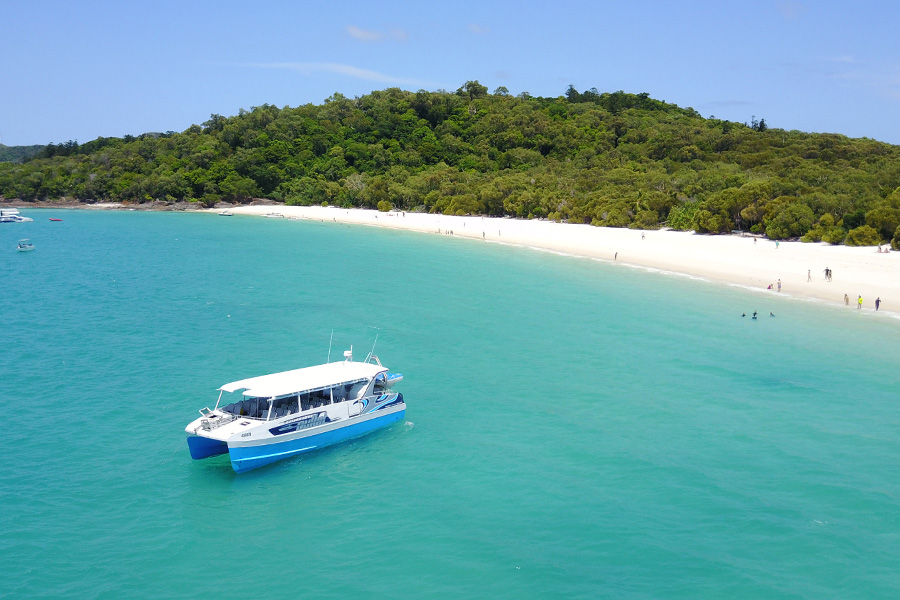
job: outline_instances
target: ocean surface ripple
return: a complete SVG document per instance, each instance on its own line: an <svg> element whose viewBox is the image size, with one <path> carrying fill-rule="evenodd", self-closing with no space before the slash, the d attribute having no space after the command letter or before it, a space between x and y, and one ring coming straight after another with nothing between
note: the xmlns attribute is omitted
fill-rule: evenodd
<svg viewBox="0 0 900 600"><path fill-rule="evenodd" d="M898 322L701 281L633 270L516 247L454 240L441 236L312 222L191 214L67 211L53 224L39 214L33 223L0 226L3 320L1 400L8 426L0 441L2 597L443 598L886 598L900 596L900 420L897 413ZM405 374L406 420L367 437L237 476L225 457L191 461L182 429L227 381L325 361L332 329L334 358L351 345L360 357L374 344L384 364ZM37 250L16 254L15 240L28 236Z"/></svg>

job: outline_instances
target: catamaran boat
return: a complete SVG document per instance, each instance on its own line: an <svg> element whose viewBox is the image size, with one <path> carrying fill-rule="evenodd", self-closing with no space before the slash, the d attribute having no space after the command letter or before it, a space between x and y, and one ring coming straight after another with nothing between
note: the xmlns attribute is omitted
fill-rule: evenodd
<svg viewBox="0 0 900 600"><path fill-rule="evenodd" d="M241 473L273 462L360 436L398 421L404 417L406 408L402 394L391 391L392 386L403 379L400 373L390 373L371 352L363 362L353 362L352 349L343 353L346 360L240 380L220 386L216 407L200 409L200 416L186 427L187 441L192 458L199 459L228 453L235 472ZM242 392L236 401L222 395Z"/></svg>
<svg viewBox="0 0 900 600"><path fill-rule="evenodd" d="M0 223L28 222L32 222L33 218L26 217L19 214L19 210L16 208L0 208Z"/></svg>

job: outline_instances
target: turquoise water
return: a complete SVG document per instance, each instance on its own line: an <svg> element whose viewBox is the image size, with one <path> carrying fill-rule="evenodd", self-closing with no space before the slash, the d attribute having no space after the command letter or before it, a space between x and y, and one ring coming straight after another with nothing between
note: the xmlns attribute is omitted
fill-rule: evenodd
<svg viewBox="0 0 900 600"><path fill-rule="evenodd" d="M0 400L6 418L0 472L0 597L277 598L891 598L900 595L900 515L897 321L881 315L822 306L603 263L449 237L311 222L189 214L73 211L26 211L36 222L0 226L0 297L4 311ZM226 381L325 361L333 328L335 357L350 346L363 357L378 335L376 352L385 364L407 376L398 387L409 403L405 422L361 439L241 475L234 474L226 457L191 461L182 429ZM34 253L14 252L19 237L32 238ZM738 315L755 310L778 315L753 322Z"/></svg>

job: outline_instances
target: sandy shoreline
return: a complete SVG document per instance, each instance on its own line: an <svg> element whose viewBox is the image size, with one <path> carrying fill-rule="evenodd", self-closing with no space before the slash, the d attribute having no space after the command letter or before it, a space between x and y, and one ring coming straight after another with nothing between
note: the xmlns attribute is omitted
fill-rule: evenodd
<svg viewBox="0 0 900 600"><path fill-rule="evenodd" d="M874 247L833 246L821 243L777 242L755 237L701 235L670 230L652 231L598 227L531 220L474 216L451 216L423 213L380 212L375 210L312 206L291 206L267 203L228 208L233 214L263 216L274 212L289 218L374 226L441 235L450 235L490 243L502 243L535 248L615 263L625 266L654 269L691 276L768 293L818 301L844 307L844 295L849 296L849 309L856 311L858 295L863 297L863 312L875 312L875 298L881 298L880 312L900 319L900 251L879 254ZM121 210L130 206L114 203L86 205L39 205L34 208L87 208ZM832 281L825 281L825 267L832 270ZM220 213L227 209L207 209L196 212ZM28 209L20 203L8 205ZM781 279L781 292L776 290Z"/></svg>
<svg viewBox="0 0 900 600"><path fill-rule="evenodd" d="M816 300L843 306L845 293L850 298L850 309L857 310L857 296L863 296L863 311L874 311L875 298L881 298L880 312L900 314L900 252L878 253L874 247L853 247L794 242L776 242L752 237L699 235L688 232L666 231L648 231L476 216L463 217L418 213L381 212L373 210L309 206L242 206L228 209L236 215L264 215L275 212L285 217L384 227L444 235L451 231L454 236L486 242L502 242L613 262L628 266L657 269L745 287L763 292ZM832 281L825 281L825 267L832 270ZM213 209L207 212L220 213L223 209ZM776 291L779 278L783 287Z"/></svg>

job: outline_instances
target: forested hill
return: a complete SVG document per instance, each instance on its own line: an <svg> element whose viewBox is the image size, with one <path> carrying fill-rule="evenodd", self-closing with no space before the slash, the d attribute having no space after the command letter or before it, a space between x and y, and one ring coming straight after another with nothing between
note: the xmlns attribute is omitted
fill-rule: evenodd
<svg viewBox="0 0 900 600"><path fill-rule="evenodd" d="M6 146L0 143L0 162L20 162L30 158L38 154L44 147L40 145L24 146Z"/></svg>
<svg viewBox="0 0 900 600"><path fill-rule="evenodd" d="M655 100L646 94L579 92L571 87L559 98L513 97L500 87L492 94L475 80L452 92L408 92L393 88L352 99L336 94L322 104L280 109L266 104L229 118L217 115L184 131L47 146L37 157L22 164L0 163L0 195L25 201L65 197L88 201L146 202L187 200L210 206L220 201L241 202L261 196L294 204L328 204L462 214L510 215L618 227L693 229L702 232L753 231L777 240L791 237L851 244L874 244L900 237L900 147L865 139L773 129L754 118L749 125L700 116L696 111Z"/></svg>

